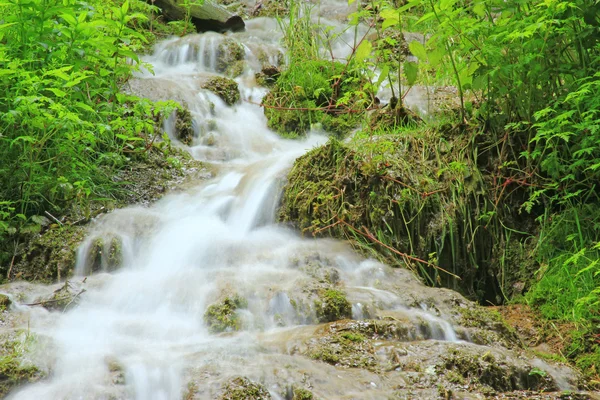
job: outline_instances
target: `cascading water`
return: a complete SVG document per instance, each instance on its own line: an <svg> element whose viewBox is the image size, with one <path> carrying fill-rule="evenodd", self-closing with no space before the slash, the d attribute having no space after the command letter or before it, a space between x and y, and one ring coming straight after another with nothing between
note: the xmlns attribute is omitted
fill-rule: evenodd
<svg viewBox="0 0 600 400"><path fill-rule="evenodd" d="M257 104L266 91L254 84L253 73L260 68L258 49L275 65L280 58L278 46L280 36L274 19L249 20L246 32L227 36L210 33L165 41L147 61L154 65L155 75L145 74L136 83L185 102L195 117L196 138L190 151L196 158L219 165L218 176L180 193L169 195L150 208L134 207L113 212L100 219L81 248L76 277L71 282L83 291L78 305L63 314L32 307L18 306L38 340L38 352L31 356L36 364L52 372L46 379L16 391L9 398L22 400L57 399L117 399L162 400L218 397L223 383L239 374L263 383L273 398L291 398L290 387L298 384L309 388L320 398L387 398L406 389L417 398L437 398L437 387L430 390L421 382L411 388L411 376L397 367L377 374L373 369L338 368L318 360L313 350L326 329L316 324L316 298L321 286L340 288L351 302L355 329L371 329L374 319L395 322L394 338L410 346L401 350L382 336L369 357L380 359L401 354L423 360L426 377L436 358L449 348L481 353L501 351L471 344L471 329L460 325L452 307L469 305L455 292L425 288L408 271L394 270L375 261L361 259L340 241L304 239L296 232L274 223L275 209L283 180L294 159L327 140L314 131L305 141L285 141L267 130L262 110ZM237 79L244 101L229 108L216 96L198 88L197 81L220 72L216 52L225 38L243 44L248 62L245 72ZM209 305L233 294L247 300L238 312L242 331L230 334L211 334L203 317ZM93 275L85 255L96 237L115 238L122 244L122 267L114 272L105 259ZM348 326L341 324L328 326L328 333Z"/></svg>

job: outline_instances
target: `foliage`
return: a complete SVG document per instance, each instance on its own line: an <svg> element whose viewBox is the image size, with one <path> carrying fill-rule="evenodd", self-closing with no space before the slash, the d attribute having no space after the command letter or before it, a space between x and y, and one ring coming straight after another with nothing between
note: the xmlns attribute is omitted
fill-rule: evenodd
<svg viewBox="0 0 600 400"><path fill-rule="evenodd" d="M174 111L178 106L172 102L156 104L119 93L120 87L141 64L134 51L141 49L149 39L132 28L148 20L145 15L131 10L131 4L138 8L143 8L137 0L118 3L45 0L15 0L1 4L0 42L0 157L3 161L0 167L0 237L28 229L39 229L39 216L47 212L61 215L66 206L76 203L84 210L90 199L112 196L116 187L110 178L110 172L125 165L131 157L138 157L148 150L160 133L157 127L163 117Z"/></svg>

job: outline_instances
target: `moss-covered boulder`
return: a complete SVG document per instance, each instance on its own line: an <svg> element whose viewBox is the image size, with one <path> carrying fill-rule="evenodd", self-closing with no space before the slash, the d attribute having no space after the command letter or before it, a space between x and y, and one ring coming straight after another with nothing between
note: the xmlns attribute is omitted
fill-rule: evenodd
<svg viewBox="0 0 600 400"><path fill-rule="evenodd" d="M210 305L205 312L204 317L204 321L208 328L209 332L214 333L237 331L242 328L242 321L237 312L239 309L243 309L247 307L247 301L243 297L236 295L229 296L218 302Z"/></svg>
<svg viewBox="0 0 600 400"><path fill-rule="evenodd" d="M352 305L347 299L344 293L336 289L331 288L329 289L322 289L319 293L319 299L314 301L316 315L319 322L330 322L353 317L352 316Z"/></svg>
<svg viewBox="0 0 600 400"><path fill-rule="evenodd" d="M464 353L457 349L448 352L436 367L437 373L450 373L450 380L458 380L462 383L471 386L485 385L496 391L503 392L518 390L549 391L556 390L556 385L546 372L538 368L527 366L522 366L509 363L489 352L476 355Z"/></svg>
<svg viewBox="0 0 600 400"><path fill-rule="evenodd" d="M77 225L60 225L53 224L45 231L25 238L24 243L20 245L16 252L12 269L10 271L9 279L20 279L52 283L71 276L75 267L78 248L85 236L86 227Z"/></svg>
<svg viewBox="0 0 600 400"><path fill-rule="evenodd" d="M185 107L181 107L176 110L175 117L175 129L177 137L181 142L187 145L191 145L195 134L193 126L193 119L190 111Z"/></svg>
<svg viewBox="0 0 600 400"><path fill-rule="evenodd" d="M121 238L111 235L107 236L97 237L89 242L88 246L81 251L85 251L84 257L85 265L83 269L86 274L100 272L100 271L109 272L114 271L121 267L123 263L123 244Z"/></svg>
<svg viewBox="0 0 600 400"><path fill-rule="evenodd" d="M216 61L216 68L217 72L223 73L228 76L233 77L239 76L243 71L244 66L243 61L245 58L245 52L244 48L241 44L230 38L226 38L221 41L217 48Z"/></svg>
<svg viewBox="0 0 600 400"><path fill-rule="evenodd" d="M236 377L223 385L222 392L218 399L221 400L270 400L272 397L263 385L254 382L244 377Z"/></svg>
<svg viewBox="0 0 600 400"><path fill-rule="evenodd" d="M393 133L386 131L356 133L352 140L343 143L333 139L324 146L314 149L297 159L288 176L279 211L279 220L293 225L306 234L350 240L353 246L368 256L373 256L392 266L407 267L420 275L428 284L449 287L488 304L502 301L500 283L497 277L502 271L497 261L501 255L504 229L498 219L487 181L474 160L468 158L470 144L466 135L454 135L441 126L437 128L404 128Z"/></svg>
<svg viewBox="0 0 600 400"><path fill-rule="evenodd" d="M276 83L270 93L264 98L262 103L269 127L284 137L296 137L305 135L312 127L319 127L326 131L339 136L344 136L359 124L358 113L349 110L365 108L365 103L360 102L360 96L365 94L361 90L361 81L358 76L353 75L344 64L336 62L319 60L299 63L292 63L279 76Z"/></svg>
<svg viewBox="0 0 600 400"><path fill-rule="evenodd" d="M206 89L211 91L217 95L227 104L231 106L240 101L240 94L239 90L238 85L234 80L222 77L210 77L207 81L203 83L202 88Z"/></svg>
<svg viewBox="0 0 600 400"><path fill-rule="evenodd" d="M306 389L299 387L293 387L292 390L293 395L292 396L292 400L311 400L315 399L315 398L312 392Z"/></svg>

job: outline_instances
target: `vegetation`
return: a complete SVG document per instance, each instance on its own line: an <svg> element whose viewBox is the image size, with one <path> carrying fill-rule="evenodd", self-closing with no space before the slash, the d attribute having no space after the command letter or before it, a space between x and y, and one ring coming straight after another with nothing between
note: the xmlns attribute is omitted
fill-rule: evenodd
<svg viewBox="0 0 600 400"><path fill-rule="evenodd" d="M147 159L151 152L168 152L169 146L154 146L161 139L168 141L160 129L162 120L182 107L174 102L155 103L120 93L121 86L142 64L136 53L144 51L162 35L179 31L181 24L165 25L153 16L157 9L141 1L60 1L54 0L26 1L17 0L0 4L0 136L0 251L0 264L9 264L22 235L39 232L49 219L60 221L61 217L76 208L83 218L89 219L94 212L92 202L113 200L126 197L123 185L112 178L133 161Z"/></svg>
<svg viewBox="0 0 600 400"><path fill-rule="evenodd" d="M343 143L333 141L299 159L291 172L280 215L283 221L294 221L306 232L349 239L357 248L395 264L404 264L418 272L429 284L456 288L487 305L523 300L539 310L546 319L573 323L582 334L573 334L568 356L598 381L598 371L592 367L600 362L600 300L598 177L599 165L600 30L597 0L553 1L511 0L485 0L479 1L443 0L395 2L373 0L348 18L350 31L360 22L370 26L366 33L357 29L349 58L334 60L331 43L339 37L331 29L312 24L305 8L301 18L296 5L290 8L290 25L284 25L289 53L310 61L299 68L292 58L289 67L279 75L274 91L265 101L265 112L275 130L302 132L318 123L339 137L356 127L359 131ZM455 86L458 98L456 106L439 109L434 122L421 122L406 109L403 100L414 84ZM343 131L324 125L323 118L331 108L362 117L351 120ZM393 91L388 104L379 104L375 95L382 84ZM423 39L404 44L400 31L420 32ZM340 97L333 91L340 82L353 82ZM406 58L406 47L415 58Z"/></svg>
<svg viewBox="0 0 600 400"><path fill-rule="evenodd" d="M242 321L240 317L237 313L237 309L243 309L247 307L247 300L237 295L224 298L223 300L210 305L207 309L204 315L204 320L210 332L213 333L236 331L240 330L242 326Z"/></svg>

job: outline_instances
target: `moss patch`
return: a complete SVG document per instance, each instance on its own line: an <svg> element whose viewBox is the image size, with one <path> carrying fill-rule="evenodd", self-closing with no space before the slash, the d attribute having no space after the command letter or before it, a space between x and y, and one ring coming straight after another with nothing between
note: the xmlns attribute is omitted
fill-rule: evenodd
<svg viewBox="0 0 600 400"><path fill-rule="evenodd" d="M35 366L27 363L23 361L22 357L31 341L31 337L23 335L23 337L13 340L3 341L0 347L0 396L2 398L15 388L22 385L36 381L43 377L43 373Z"/></svg>
<svg viewBox="0 0 600 400"><path fill-rule="evenodd" d="M223 385L223 391L218 400L269 400L272 398L267 390L263 386L244 377L236 377Z"/></svg>
<svg viewBox="0 0 600 400"><path fill-rule="evenodd" d="M243 46L239 43L230 38L226 38L217 46L217 61L216 68L218 72L223 73L229 76L234 77L240 75L243 70L243 61L245 57L245 51Z"/></svg>
<svg viewBox="0 0 600 400"><path fill-rule="evenodd" d="M315 306L317 318L319 322L330 322L342 319L351 318L352 316L352 307L350 302L346 298L344 293L335 289L324 289L319 292L319 300L315 300Z"/></svg>
<svg viewBox="0 0 600 400"><path fill-rule="evenodd" d="M202 88L209 90L218 95L224 102L230 106L240 101L240 95L237 83L231 79L226 78L222 77L212 77L202 85Z"/></svg>
<svg viewBox="0 0 600 400"><path fill-rule="evenodd" d="M542 371L531 367L523 368L507 364L502 360L498 360L490 352L476 356L463 354L458 350L453 350L443 358L443 362L437 366L438 373L444 373L451 372L450 380L457 381L462 376L467 383L474 386L485 385L499 392L506 392L516 390L539 390L550 391L556 389L555 385L551 379Z"/></svg>
<svg viewBox="0 0 600 400"><path fill-rule="evenodd" d="M359 334L347 332L336 332L327 330L325 334L308 342L307 347L306 355L313 359L319 360L332 365L355 368L362 368L370 370L375 370L377 363L374 350L370 340Z"/></svg>
<svg viewBox="0 0 600 400"><path fill-rule="evenodd" d="M348 112L347 107L335 106L340 98L348 97L346 104L352 103L355 99L350 97L352 92L360 90L361 82L359 78L348 73L345 65L337 62L319 60L302 63L294 63L282 72L272 90L263 100L263 104L269 127L284 137L296 137L305 135L312 127L321 126L323 130L340 136L344 136L359 124L358 113Z"/></svg>
<svg viewBox="0 0 600 400"><path fill-rule="evenodd" d="M353 246L368 256L373 256L392 266L408 267L420 275L428 285L449 287L486 304L498 304L504 300L502 288L512 284L502 273L504 267L499 261L508 243L506 239L510 211L504 210L502 223L492 197L491 182L482 172L478 163L471 155L478 152L472 139L477 133L462 134L456 126L440 125L431 127L407 126L395 130L365 131L357 133L351 141L343 143L333 140L297 159L288 177L279 211L279 220L293 224L305 234L334 237L349 240ZM511 240L517 241L525 237L512 233Z"/></svg>
<svg viewBox="0 0 600 400"><path fill-rule="evenodd" d="M227 297L221 301L210 305L205 312L204 317L204 321L211 333L217 333L229 331L237 331L241 329L242 325L241 319L237 313L237 309L242 309L247 307L247 300L237 295L233 296Z"/></svg>
<svg viewBox="0 0 600 400"><path fill-rule="evenodd" d="M175 127L177 138L183 143L187 145L191 145L194 135L193 123L193 119L190 111L185 107L176 109L176 116Z"/></svg>

